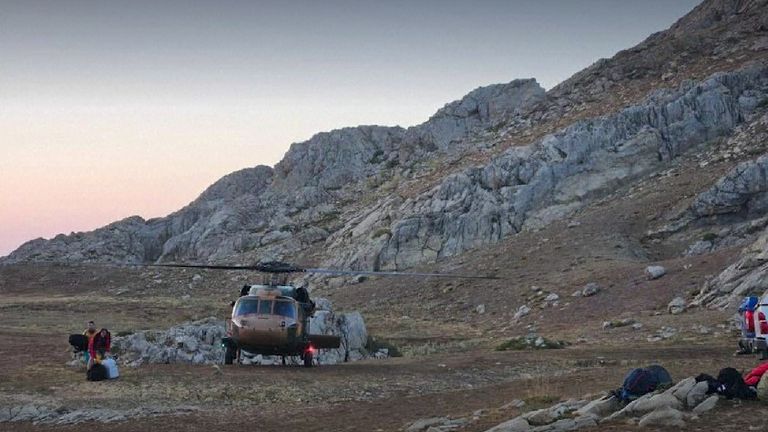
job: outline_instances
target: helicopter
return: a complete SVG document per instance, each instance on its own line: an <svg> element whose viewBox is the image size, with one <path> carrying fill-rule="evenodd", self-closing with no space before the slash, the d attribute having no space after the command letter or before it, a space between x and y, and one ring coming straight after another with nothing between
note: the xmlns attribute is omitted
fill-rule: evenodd
<svg viewBox="0 0 768 432"><path fill-rule="evenodd" d="M288 276L299 273L337 275L404 276L457 278L470 279L502 279L494 276L466 275L435 273L422 273L387 271L352 271L317 268L307 268L277 261L271 261L252 265L216 265L163 263L147 265L153 267L192 268L231 271L254 271L263 273L265 277L261 284L245 285L241 288L239 298L231 303L232 311L231 316L226 321L226 335L221 342L225 349L224 364L240 363L243 351L253 354L282 356L282 365L286 365L286 357L298 356L306 367L311 367L319 349L338 349L341 345L341 337L334 335L311 334L309 325L315 311L315 305L305 287L295 287L288 283Z"/></svg>

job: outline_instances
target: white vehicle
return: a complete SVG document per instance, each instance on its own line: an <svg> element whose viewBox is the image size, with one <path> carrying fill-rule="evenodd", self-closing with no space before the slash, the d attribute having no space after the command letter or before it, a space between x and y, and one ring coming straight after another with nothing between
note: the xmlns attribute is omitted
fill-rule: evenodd
<svg viewBox="0 0 768 432"><path fill-rule="evenodd" d="M753 316L755 336L754 342L755 350L762 354L762 359L768 359L768 296L761 297Z"/></svg>

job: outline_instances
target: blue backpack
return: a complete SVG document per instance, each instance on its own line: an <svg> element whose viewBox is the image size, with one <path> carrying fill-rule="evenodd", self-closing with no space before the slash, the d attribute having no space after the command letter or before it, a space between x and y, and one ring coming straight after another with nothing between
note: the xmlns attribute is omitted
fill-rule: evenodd
<svg viewBox="0 0 768 432"><path fill-rule="evenodd" d="M622 401L627 402L634 400L642 396L655 390L658 385L658 378L653 372L647 369L637 368L629 372L624 381L619 395Z"/></svg>

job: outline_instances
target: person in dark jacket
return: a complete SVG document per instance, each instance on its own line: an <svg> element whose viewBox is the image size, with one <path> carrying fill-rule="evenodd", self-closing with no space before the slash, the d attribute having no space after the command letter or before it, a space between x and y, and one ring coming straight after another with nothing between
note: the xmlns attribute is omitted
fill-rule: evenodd
<svg viewBox="0 0 768 432"><path fill-rule="evenodd" d="M111 335L107 329L103 328L89 341L88 350L91 360L89 367L94 363L100 363L103 358L110 352L111 346Z"/></svg>

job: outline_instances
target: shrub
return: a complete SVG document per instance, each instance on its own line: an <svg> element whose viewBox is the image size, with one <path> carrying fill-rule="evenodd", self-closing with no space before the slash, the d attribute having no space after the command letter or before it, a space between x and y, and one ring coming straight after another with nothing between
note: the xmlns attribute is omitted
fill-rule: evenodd
<svg viewBox="0 0 768 432"><path fill-rule="evenodd" d="M387 341L379 339L369 335L366 343L365 348L368 352L372 354L377 352L382 349L387 349L389 357L402 357L402 354L398 348L394 345Z"/></svg>

